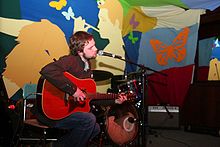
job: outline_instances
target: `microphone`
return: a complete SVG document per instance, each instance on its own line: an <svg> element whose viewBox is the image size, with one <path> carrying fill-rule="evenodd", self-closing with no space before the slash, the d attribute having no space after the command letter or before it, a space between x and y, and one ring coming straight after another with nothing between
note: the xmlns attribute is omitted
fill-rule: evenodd
<svg viewBox="0 0 220 147"><path fill-rule="evenodd" d="M123 58L121 56L110 53L102 51L104 50L99 50L97 54L100 56L106 56L115 58L119 59Z"/></svg>

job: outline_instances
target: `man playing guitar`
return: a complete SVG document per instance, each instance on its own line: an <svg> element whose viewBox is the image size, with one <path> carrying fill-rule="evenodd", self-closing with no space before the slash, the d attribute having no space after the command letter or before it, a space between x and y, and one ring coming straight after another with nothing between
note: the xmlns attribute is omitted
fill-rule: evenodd
<svg viewBox="0 0 220 147"><path fill-rule="evenodd" d="M99 134L100 130L99 124L96 121L96 116L89 111L89 101L96 98L100 99L110 98L115 99L115 103L120 104L127 100L127 96L124 94L106 94L100 95L95 93L96 91L95 84L92 79L92 73L90 59L96 58L97 54L97 50L94 39L92 35L84 31L80 31L73 34L70 39L69 46L70 50L70 54L62 57L58 60L49 64L42 68L40 73L45 80L43 84L41 104L43 115L39 115L38 119L42 122L52 127L56 128L69 129L68 133L63 136L58 140L57 144L68 147L72 146L77 147L83 147L87 146L88 141L95 137L95 136Z"/></svg>

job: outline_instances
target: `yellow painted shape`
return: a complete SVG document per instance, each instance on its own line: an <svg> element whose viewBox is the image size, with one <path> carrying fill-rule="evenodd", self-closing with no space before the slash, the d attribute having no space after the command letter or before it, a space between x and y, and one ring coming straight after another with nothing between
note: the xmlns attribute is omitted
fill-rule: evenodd
<svg viewBox="0 0 220 147"><path fill-rule="evenodd" d="M13 19L0 17L0 32L1 32L8 35L14 36L18 36L18 35L20 31L24 26L29 25L35 22L27 20L25 20Z"/></svg>
<svg viewBox="0 0 220 147"><path fill-rule="evenodd" d="M212 59L210 62L209 69L208 80L220 80L220 61L216 58Z"/></svg>
<svg viewBox="0 0 220 147"><path fill-rule="evenodd" d="M99 31L101 38L109 39L109 44L105 47L104 51L119 55L123 57L124 57L124 52L123 45L124 45L123 41L120 27L118 19L115 22L114 20L115 23L113 24L109 17L109 13L108 9L102 8L101 8L98 15L99 19L99 23L97 27L99 28ZM102 56L98 56L96 59L95 66L94 68L99 70L103 70L111 72L115 75L118 75L123 74L125 65L125 62L114 58Z"/></svg>
<svg viewBox="0 0 220 147"><path fill-rule="evenodd" d="M49 4L50 7L55 8L57 9L55 10L61 10L65 5L66 7L67 1L65 0L61 0L57 1L51 1Z"/></svg>
<svg viewBox="0 0 220 147"><path fill-rule="evenodd" d="M51 62L53 62L53 58L58 59L59 57L69 53L68 45L66 41L65 36L61 29L47 20L41 20L41 22L36 22L26 26L22 28L19 35L17 39L18 43L7 57L6 63L7 65L5 72L2 74L12 82L13 82L21 88L27 83L37 83L40 76L39 72L43 66ZM49 50L50 56L47 54L45 50Z"/></svg>
<svg viewBox="0 0 220 147"><path fill-rule="evenodd" d="M143 32L143 33L148 31L152 29L156 26L157 20L155 17L150 17L143 13L141 9L138 7L133 7L133 8L129 10L126 16L124 16L123 27L123 33L122 31L123 36L127 35L130 31L136 31ZM136 28L132 28L134 27L130 24L130 21L133 15L135 15L135 21L139 22L138 26Z"/></svg>

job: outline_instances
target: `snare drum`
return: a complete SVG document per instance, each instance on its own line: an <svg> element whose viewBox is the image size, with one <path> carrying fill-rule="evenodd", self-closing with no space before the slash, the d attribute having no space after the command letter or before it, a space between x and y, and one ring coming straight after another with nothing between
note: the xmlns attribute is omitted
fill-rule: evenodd
<svg viewBox="0 0 220 147"><path fill-rule="evenodd" d="M142 89L141 84L141 82L137 81L139 80L134 79L133 80L129 80L126 82L118 85L119 93L124 92L122 93L130 94L134 94L136 96L137 100L139 100L141 96L141 87Z"/></svg>

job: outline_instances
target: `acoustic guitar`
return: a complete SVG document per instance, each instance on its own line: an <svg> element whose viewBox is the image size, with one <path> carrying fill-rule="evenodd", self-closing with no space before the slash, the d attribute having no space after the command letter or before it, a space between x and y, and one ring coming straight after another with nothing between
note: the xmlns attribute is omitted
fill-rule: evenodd
<svg viewBox="0 0 220 147"><path fill-rule="evenodd" d="M69 96L64 92L57 88L49 82L46 80L43 81L42 89L41 102L41 107L44 114L50 119L55 120L59 120L64 118L76 112L89 112L90 110L90 101L94 99L116 99L119 95L120 94L116 94L110 93L112 94L106 94L96 93L96 84L94 80L92 79L79 79L67 72L64 72L64 75L72 82L84 92L85 92L86 96L85 100L82 102L76 102L74 101L72 96ZM127 100L131 102L135 100L135 95L131 93L132 94L126 94L127 98Z"/></svg>

